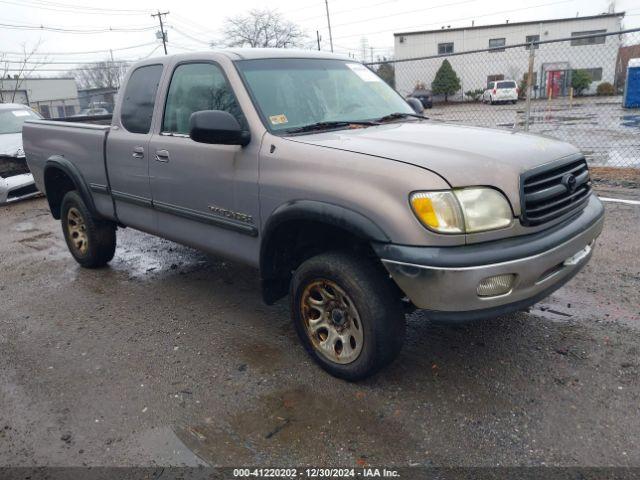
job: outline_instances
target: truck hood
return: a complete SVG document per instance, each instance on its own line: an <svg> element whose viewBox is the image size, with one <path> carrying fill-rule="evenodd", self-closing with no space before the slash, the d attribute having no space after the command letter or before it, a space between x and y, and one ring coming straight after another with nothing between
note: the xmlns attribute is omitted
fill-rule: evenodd
<svg viewBox="0 0 640 480"><path fill-rule="evenodd" d="M18 156L18 150L22 151L22 137L21 133L12 133L8 134L0 134L0 156Z"/></svg>
<svg viewBox="0 0 640 480"><path fill-rule="evenodd" d="M484 185L496 187L507 195L516 214L519 214L519 185L521 173L538 166L560 158L579 153L574 146L551 138L519 132L457 125L429 121L394 123L371 127L336 131L289 137L293 141L380 157L411 164L432 171L440 176L453 187Z"/></svg>

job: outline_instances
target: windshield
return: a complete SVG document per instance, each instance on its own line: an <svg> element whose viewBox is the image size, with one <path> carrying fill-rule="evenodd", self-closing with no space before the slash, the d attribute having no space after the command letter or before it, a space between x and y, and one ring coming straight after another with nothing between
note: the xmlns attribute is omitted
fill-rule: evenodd
<svg viewBox="0 0 640 480"><path fill-rule="evenodd" d="M338 60L288 58L290 59L266 59L238 61L237 65L259 109L269 128L274 131L284 131L321 122L337 122L360 121L376 119L392 113L414 113L404 99L381 79L360 63Z"/></svg>
<svg viewBox="0 0 640 480"><path fill-rule="evenodd" d="M0 134L8 134L21 133L23 124L27 119L36 119L41 118L34 112L27 109L14 109L10 110L0 110Z"/></svg>
<svg viewBox="0 0 640 480"><path fill-rule="evenodd" d="M516 85L514 81L504 81L502 82L498 82L497 84L497 88L499 89L503 89L516 88Z"/></svg>

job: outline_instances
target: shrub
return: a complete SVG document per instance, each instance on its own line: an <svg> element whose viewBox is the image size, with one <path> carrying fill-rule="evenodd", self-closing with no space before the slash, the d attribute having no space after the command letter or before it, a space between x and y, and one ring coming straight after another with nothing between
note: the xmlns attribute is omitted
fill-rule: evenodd
<svg viewBox="0 0 640 480"><path fill-rule="evenodd" d="M474 89L476 90L471 90L464 92L464 95L469 98L473 101L478 101L484 92L484 90L482 89Z"/></svg>
<svg viewBox="0 0 640 480"><path fill-rule="evenodd" d="M607 82L601 82L597 87L597 95L604 96L611 95L615 95L615 89L613 85L611 83Z"/></svg>
<svg viewBox="0 0 640 480"><path fill-rule="evenodd" d="M592 82L592 78L586 71L582 70L574 70L572 76L571 83L576 97L582 95L585 90L589 88Z"/></svg>

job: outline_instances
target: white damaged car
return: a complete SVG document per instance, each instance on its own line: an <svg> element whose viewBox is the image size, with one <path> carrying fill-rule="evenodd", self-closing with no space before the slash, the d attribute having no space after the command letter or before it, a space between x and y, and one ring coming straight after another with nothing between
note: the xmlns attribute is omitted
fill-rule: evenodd
<svg viewBox="0 0 640 480"><path fill-rule="evenodd" d="M22 146L22 127L25 120L42 118L40 115L27 106L19 104L7 103L0 105L0 205L34 196L39 194L32 175L29 170L25 160L25 156Z"/></svg>

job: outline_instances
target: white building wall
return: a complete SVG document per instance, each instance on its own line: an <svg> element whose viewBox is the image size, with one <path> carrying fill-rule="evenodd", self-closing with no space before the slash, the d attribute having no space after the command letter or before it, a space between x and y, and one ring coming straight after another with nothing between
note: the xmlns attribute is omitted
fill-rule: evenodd
<svg viewBox="0 0 640 480"><path fill-rule="evenodd" d="M43 107L48 107L51 118L56 118L70 114L77 113L79 109L78 93L75 79L71 78L29 78L22 81L18 87L19 95L16 96L16 102L21 103L28 103L32 108L42 111ZM12 79L4 79L2 82L2 91L13 91L16 81Z"/></svg>
<svg viewBox="0 0 640 480"><path fill-rule="evenodd" d="M461 30L445 30L428 33L395 35L395 56L396 60L438 55L438 44L454 42L454 53L488 49L490 38L505 38L506 46L524 43L528 35L539 35L541 41L570 37L572 32L597 30L616 31L621 29L621 17L604 17L600 18L567 20L557 22L520 25L503 25L486 28L472 28ZM524 46L493 52L481 52L462 55L444 55L437 58L396 64L396 87L400 93L406 95L412 92L417 82L423 82L428 89L443 60L447 58L462 81L462 89L453 99L461 99L464 91L486 88L487 76L501 74L507 79L521 80L528 69L529 51ZM543 64L562 63L566 69L603 68L602 79L593 83L587 93L594 93L598 83L605 81L614 82L616 57L620 44L619 36L606 36L604 44L572 46L570 41L540 45L535 51L534 69L540 84Z"/></svg>

